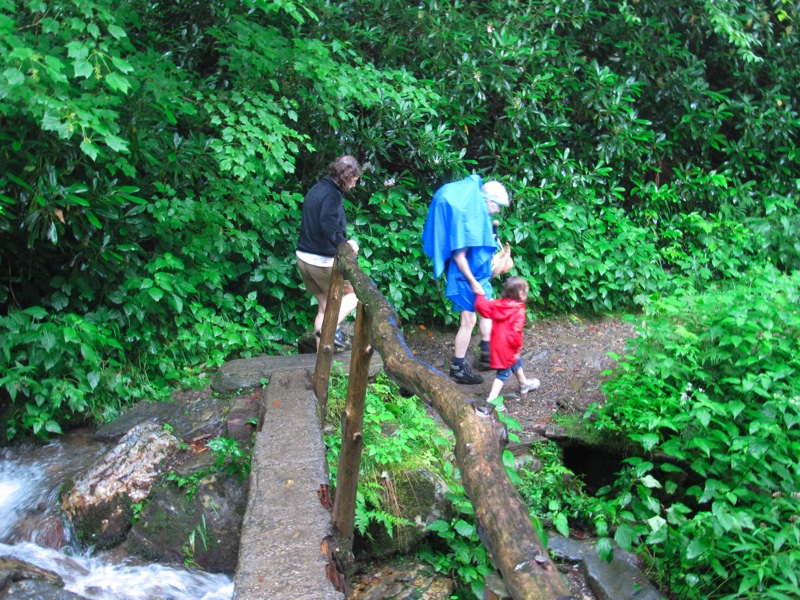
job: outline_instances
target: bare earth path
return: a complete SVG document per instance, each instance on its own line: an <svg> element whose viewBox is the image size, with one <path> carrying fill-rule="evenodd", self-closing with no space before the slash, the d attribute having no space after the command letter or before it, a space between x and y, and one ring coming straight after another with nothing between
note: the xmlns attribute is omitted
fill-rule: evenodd
<svg viewBox="0 0 800 600"><path fill-rule="evenodd" d="M525 373L528 378L539 378L542 387L520 398L518 384L514 376L507 382L503 391L507 413L520 422L525 430L529 431L550 421L554 414L582 413L590 403L604 401L604 395L601 389L602 372L615 366L615 361L607 355L610 351L623 356L627 340L635 335L633 325L616 316L593 319L582 319L571 315L557 318L547 318L528 322L524 336L524 346L521 354ZM406 325L404 331L406 341L414 354L446 374L453 354L454 331L435 331L422 326L413 327ZM472 369L484 375L484 384L470 386L477 397L486 398L494 378L494 371L480 371ZM478 339L476 334L468 354L468 361L477 363L475 352Z"/></svg>

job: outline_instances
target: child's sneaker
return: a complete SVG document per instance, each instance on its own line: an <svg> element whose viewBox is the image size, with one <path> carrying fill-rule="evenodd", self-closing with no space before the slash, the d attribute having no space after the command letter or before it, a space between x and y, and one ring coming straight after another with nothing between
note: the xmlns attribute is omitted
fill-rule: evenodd
<svg viewBox="0 0 800 600"><path fill-rule="evenodd" d="M471 385L483 383L484 379L482 376L474 374L466 363L457 366L451 365L449 373L449 376L458 383Z"/></svg>
<svg viewBox="0 0 800 600"><path fill-rule="evenodd" d="M527 380L526 384L520 387L520 395L524 395L531 391L540 388L540 380L534 378Z"/></svg>

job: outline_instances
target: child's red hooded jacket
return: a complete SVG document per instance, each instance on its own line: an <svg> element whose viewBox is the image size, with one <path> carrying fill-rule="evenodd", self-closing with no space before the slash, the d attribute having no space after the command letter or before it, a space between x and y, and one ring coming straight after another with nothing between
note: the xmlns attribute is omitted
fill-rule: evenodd
<svg viewBox="0 0 800 600"><path fill-rule="evenodd" d="M506 369L512 366L519 357L523 342L523 329L526 321L525 304L517 300L505 298L494 300L487 300L485 296L478 294L476 298L476 310L481 316L492 319L492 328L490 344L490 368L495 369Z"/></svg>

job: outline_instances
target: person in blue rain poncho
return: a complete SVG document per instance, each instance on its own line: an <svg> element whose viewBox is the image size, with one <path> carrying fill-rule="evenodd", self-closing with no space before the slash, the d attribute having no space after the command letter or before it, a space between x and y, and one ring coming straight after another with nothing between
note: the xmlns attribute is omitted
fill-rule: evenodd
<svg viewBox="0 0 800 600"><path fill-rule="evenodd" d="M448 373L456 382L467 384L483 383L483 377L472 372L466 360L466 355L476 322L474 283L480 284L488 299L492 299L491 276L491 260L497 246L493 230L491 216L510 204L508 192L502 184L496 181L483 182L479 175L474 174L461 180L444 185L435 192L428 213L422 235L423 250L433 261L434 275L437 279L447 270L446 296L453 302L455 312L460 313L460 324L455 339L454 356ZM481 342L481 364L489 365L489 343L491 332L491 320L482 318L479 327Z"/></svg>

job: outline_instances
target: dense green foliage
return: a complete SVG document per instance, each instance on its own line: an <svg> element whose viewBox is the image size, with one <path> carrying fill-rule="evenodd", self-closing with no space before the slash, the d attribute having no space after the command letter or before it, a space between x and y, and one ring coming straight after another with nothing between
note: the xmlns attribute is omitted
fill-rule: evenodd
<svg viewBox="0 0 800 600"><path fill-rule="evenodd" d="M613 401L600 423L674 459L660 464L645 455L618 484L608 523L622 543L646 539L655 563L670 566L669 584L688 596L760 593L797 585L781 566L796 553L796 534L783 507L797 488L771 489L798 476L786 463L797 387L793 313L774 299L793 297L800 260L798 117L800 3L794 0L631 1L401 0L224 0L150 3L113 0L0 0L0 408L5 436L58 433L66 423L111 417L127 402L165 397L171 386L202 385L208 370L231 358L289 351L315 314L295 272L293 253L303 195L337 154L352 153L365 164L365 176L346 204L352 234L361 244L360 262L406 322L453 322L418 241L430 197L437 186L474 170L506 182L514 202L503 214L499 236L514 245L515 269L531 283L532 309L546 312L644 310L649 317L631 367L615 384ZM678 476L663 482L654 476L666 467L687 473L686 489ZM549 507L557 525L580 507ZM674 497L669 515L657 505ZM780 495L766 502L757 489Z"/></svg>
<svg viewBox="0 0 800 600"><path fill-rule="evenodd" d="M607 388L610 397L593 426L627 436L643 453L629 459L608 497L601 519L614 526L614 538L623 548L637 547L648 558L665 584L683 598L796 598L800 593L800 583L795 566L800 558L800 470L797 459L800 441L800 271L788 277L771 268L749 274L748 282L699 293L689 289L649 304L631 352Z"/></svg>
<svg viewBox="0 0 800 600"><path fill-rule="evenodd" d="M462 587L459 597L483 597L483 580L494 568L487 551L478 537L473 508L460 480L460 474L454 463L452 436L446 428L427 415L425 406L416 396L402 397L396 384L381 374L375 382L370 384L366 393L363 429L363 448L355 514L355 530L362 536L371 537L377 527L385 530L390 537L395 535L397 526L417 526L401 516L408 508L398 504L393 482L421 468L428 470L446 486L445 498L452 504L454 515L447 519L438 519L428 524L429 537L441 543L427 543L418 549L419 558L429 562L437 571L453 576ZM329 389L328 424L325 440L332 485L336 485L341 439L341 422L347 390L346 379L339 373L335 373ZM517 477L513 470L513 455L506 451L509 476ZM520 429L519 424L509 417L500 416L510 427ZM509 437L518 442L518 437L512 432Z"/></svg>
<svg viewBox="0 0 800 600"><path fill-rule="evenodd" d="M798 267L797 171L798 3L782 0L764 3L700 0L690 3L547 2L431 0L413 5L404 2L224 0L197 4L77 0L54 4L1 0L0 10L0 254L0 327L2 331L0 375L9 433L57 431L65 421L103 415L109 406L163 395L165 386L196 383L201 372L231 357L286 350L309 325L313 312L295 274L293 251L302 196L336 154L351 152L367 165L364 180L347 205L353 234L362 244L361 262L405 320L451 322L448 306L439 298L418 240L430 195L437 185L474 169L507 182L515 201L503 217L500 236L514 244L518 274L528 277L539 309L602 311L637 306L656 291L738 276L749 264L771 263L786 271Z"/></svg>

